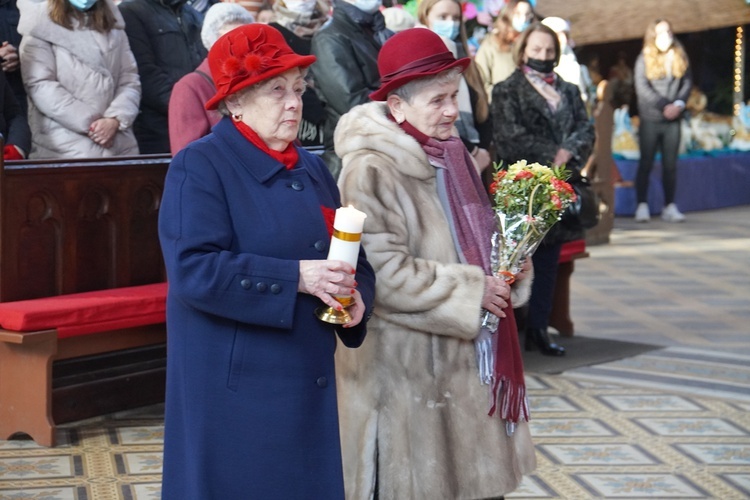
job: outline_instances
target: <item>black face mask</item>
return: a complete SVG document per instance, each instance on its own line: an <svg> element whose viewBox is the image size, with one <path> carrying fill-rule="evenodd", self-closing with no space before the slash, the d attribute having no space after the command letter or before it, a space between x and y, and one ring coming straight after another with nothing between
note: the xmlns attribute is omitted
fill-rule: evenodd
<svg viewBox="0 0 750 500"><path fill-rule="evenodd" d="M555 60L543 60L531 58L528 58L525 64L530 68L535 71L542 73L550 73L554 70L555 64Z"/></svg>

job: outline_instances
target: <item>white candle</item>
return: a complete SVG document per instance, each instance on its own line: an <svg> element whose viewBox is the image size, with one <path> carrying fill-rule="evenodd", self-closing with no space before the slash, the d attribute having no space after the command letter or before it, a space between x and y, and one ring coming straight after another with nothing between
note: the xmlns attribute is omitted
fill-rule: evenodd
<svg viewBox="0 0 750 500"><path fill-rule="evenodd" d="M350 206L337 208L334 223L334 233L332 237L328 255L328 260L340 260L349 263L355 270L357 266L360 244L361 234L363 230L364 221L366 214Z"/></svg>

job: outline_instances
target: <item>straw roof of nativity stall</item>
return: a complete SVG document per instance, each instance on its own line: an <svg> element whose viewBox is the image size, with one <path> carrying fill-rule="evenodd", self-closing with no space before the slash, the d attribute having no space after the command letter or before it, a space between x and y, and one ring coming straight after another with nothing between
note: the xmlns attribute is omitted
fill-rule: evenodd
<svg viewBox="0 0 750 500"><path fill-rule="evenodd" d="M537 0L536 11L543 16L557 16L571 21L571 36L578 45L596 44L643 38L648 23L658 18L668 19L673 25L675 33L685 33L741 25L750 23L750 5L744 0Z"/></svg>

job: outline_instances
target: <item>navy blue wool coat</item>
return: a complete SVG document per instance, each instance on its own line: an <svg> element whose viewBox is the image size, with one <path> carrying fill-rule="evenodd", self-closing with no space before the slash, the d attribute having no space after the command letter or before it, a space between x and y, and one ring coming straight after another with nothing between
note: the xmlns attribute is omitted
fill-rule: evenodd
<svg viewBox="0 0 750 500"><path fill-rule="evenodd" d="M335 208L341 205L336 184L321 160L301 149L298 164L290 171L247 141L226 117L213 128L213 133L189 145L175 156L168 171L160 213L159 230L169 283L167 306L168 349L163 486L163 498L176 500L289 499L340 499L344 497L334 366L337 333L346 347L359 347L367 331L364 323L352 329L336 328L317 319L313 311L323 303L314 296L298 293L299 260L326 259L330 240L320 205ZM375 275L361 250L356 278L369 316L374 296Z"/></svg>

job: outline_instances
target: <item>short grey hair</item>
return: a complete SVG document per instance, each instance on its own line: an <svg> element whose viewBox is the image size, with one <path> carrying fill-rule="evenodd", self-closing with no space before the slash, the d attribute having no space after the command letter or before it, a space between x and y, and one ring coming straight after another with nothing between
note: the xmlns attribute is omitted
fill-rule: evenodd
<svg viewBox="0 0 750 500"><path fill-rule="evenodd" d="M454 67L434 75L415 79L390 92L389 95L394 94L398 96L406 102L411 103L413 98L418 94L426 87L434 83L444 84L457 79L461 75L462 71L460 67Z"/></svg>
<svg viewBox="0 0 750 500"><path fill-rule="evenodd" d="M228 24L238 24L236 25L250 24L255 22L253 15L239 4L220 2L211 6L207 11L205 15L201 31L201 39L204 46L209 50L213 44L217 41L220 36L220 32L223 27Z"/></svg>

